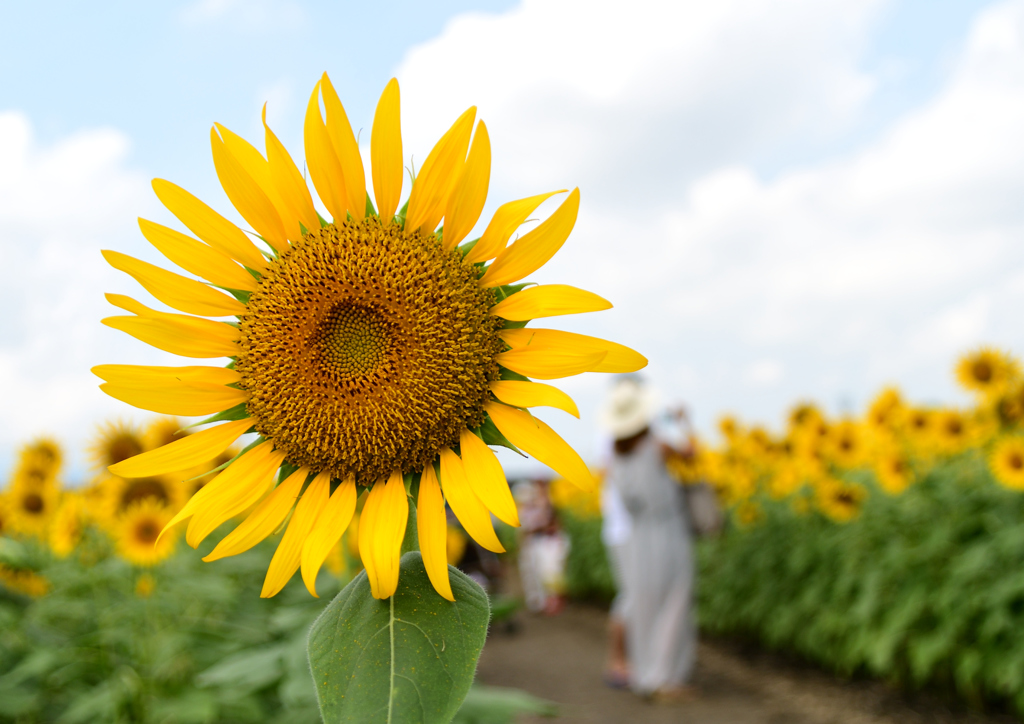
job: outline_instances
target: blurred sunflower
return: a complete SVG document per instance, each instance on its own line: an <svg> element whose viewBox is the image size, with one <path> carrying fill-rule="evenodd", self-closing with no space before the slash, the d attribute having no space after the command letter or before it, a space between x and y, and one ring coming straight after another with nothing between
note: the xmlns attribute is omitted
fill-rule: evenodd
<svg viewBox="0 0 1024 724"><path fill-rule="evenodd" d="M936 412L932 432L934 447L939 453L947 455L954 455L963 451L971 445L974 433L972 422L964 413L953 409L946 409Z"/></svg>
<svg viewBox="0 0 1024 724"><path fill-rule="evenodd" d="M12 590L34 598L40 597L49 592L50 584L46 578L29 569L19 569L0 563L0 584Z"/></svg>
<svg viewBox="0 0 1024 724"><path fill-rule="evenodd" d="M874 470L880 486L885 492L891 495L899 495L907 489L913 480L913 471L910 458L901 450L893 446L881 452L875 459Z"/></svg>
<svg viewBox="0 0 1024 724"><path fill-rule="evenodd" d="M140 454L145 450L142 431L132 424L120 420L101 423L89 447L89 455L98 470L102 470Z"/></svg>
<svg viewBox="0 0 1024 724"><path fill-rule="evenodd" d="M584 488L594 484L584 462L556 433L523 408L549 405L579 416L574 402L558 389L528 380L564 378L587 371L632 372L646 365L644 357L621 345L568 332L523 327L531 319L607 309L612 305L592 293L564 285L525 286L517 283L543 266L565 242L576 221L580 194L574 189L550 217L509 245L515 231L553 191L499 206L481 238L462 244L480 217L488 191L491 152L487 129L470 107L443 135L416 174L407 203L399 209L404 174L397 80L386 85L372 123L370 157L376 210L368 200L362 156L342 105L325 73L310 97L304 128L307 172L333 223L320 218L301 172L263 118L266 155L218 123L211 131L214 165L227 197L268 248L260 249L236 226L180 187L159 179L152 184L162 203L200 239L142 219L142 234L176 265L209 281L211 286L118 253L104 252L109 264L135 277L156 299L185 314L157 312L125 296L107 295L112 304L133 314L103 321L165 351L192 358L232 357L230 368L104 365L95 369L107 394L140 408L171 415L211 415L224 423L112 467L112 473L132 478L158 475L210 461L248 431L259 433L258 441L192 497L170 524L190 519L185 539L194 547L219 525L258 503L252 513L205 558L211 560L243 552L289 521L267 573L262 596L275 595L298 569L313 596L317 571L353 517L359 486L368 488L359 531L359 549L374 597L387 599L397 588L400 548L408 516L407 486L418 486L419 542L427 572L438 593L452 600L445 554L445 499L474 540L489 550L502 551L489 515L518 526L515 504L490 444L513 444Z"/></svg>
<svg viewBox="0 0 1024 724"><path fill-rule="evenodd" d="M50 522L55 512L59 498L59 491L51 486L35 487L37 486L15 485L8 491L9 529L12 534L23 536L32 536L45 539Z"/></svg>
<svg viewBox="0 0 1024 724"><path fill-rule="evenodd" d="M801 466L796 461L788 461L778 466L768 480L767 489L769 494L773 499L780 500L791 496L801 488L804 482L805 476Z"/></svg>
<svg viewBox="0 0 1024 724"><path fill-rule="evenodd" d="M141 478L124 478L111 474L102 483L104 500L101 515L108 521L117 520L131 505L144 500L151 500L174 513L180 510L185 501L185 483L179 483L172 475L159 475Z"/></svg>
<svg viewBox="0 0 1024 724"><path fill-rule="evenodd" d="M152 450L182 439L190 434L188 430L183 429L182 423L176 417L159 417L150 423L146 428L142 437L144 450Z"/></svg>
<svg viewBox="0 0 1024 724"><path fill-rule="evenodd" d="M133 503L120 517L114 530L115 541L119 555L132 564L143 567L149 567L157 564L169 557L173 553L177 538L174 531L161 532L170 521L172 513L154 499L148 498Z"/></svg>
<svg viewBox="0 0 1024 724"><path fill-rule="evenodd" d="M828 453L833 462L841 468L855 468L863 464L867 453L867 440L860 426L851 420L844 420L833 426L828 441Z"/></svg>
<svg viewBox="0 0 1024 724"><path fill-rule="evenodd" d="M857 516L867 495L867 491L859 484L845 482L834 478L828 478L818 481L816 488L816 502L819 509L827 516L837 522L843 523L848 522Z"/></svg>
<svg viewBox="0 0 1024 724"><path fill-rule="evenodd" d="M1017 436L1007 436L998 440L989 454L989 466L993 475L1000 484L1012 490L1024 490L1024 438Z"/></svg>
<svg viewBox="0 0 1024 724"><path fill-rule="evenodd" d="M916 454L928 454L934 441L933 436L936 414L931 410L920 408L911 408L904 411L901 427Z"/></svg>
<svg viewBox="0 0 1024 724"><path fill-rule="evenodd" d="M1019 379L1021 372L1020 363L1009 354L987 347L983 347L975 351L965 355L958 361L955 372L958 381L965 389L986 396L991 396L1002 392L1013 382Z"/></svg>
<svg viewBox="0 0 1024 724"><path fill-rule="evenodd" d="M66 557L72 553L78 545L82 537L86 523L85 503L79 494L70 493L65 495L56 512L49 531L49 542L51 550L60 558Z"/></svg>
<svg viewBox="0 0 1024 724"><path fill-rule="evenodd" d="M63 451L59 444L52 438L42 437L26 445L20 450L18 467L19 473L22 467L32 471L32 475L39 481L55 478L63 462Z"/></svg>
<svg viewBox="0 0 1024 724"><path fill-rule="evenodd" d="M813 423L823 420L823 415L817 406L812 403L806 402L802 402L794 406L789 412L787 416L787 422L789 430L793 431L802 429Z"/></svg>
<svg viewBox="0 0 1024 724"><path fill-rule="evenodd" d="M873 399L869 406L866 417L867 424L872 428L878 431L888 430L892 428L897 421L904 404L902 396L898 389L894 387L886 387Z"/></svg>

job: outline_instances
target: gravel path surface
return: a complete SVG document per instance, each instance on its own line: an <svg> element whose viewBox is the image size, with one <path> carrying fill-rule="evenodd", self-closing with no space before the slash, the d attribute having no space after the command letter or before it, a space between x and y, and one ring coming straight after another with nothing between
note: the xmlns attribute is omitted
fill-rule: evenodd
<svg viewBox="0 0 1024 724"><path fill-rule="evenodd" d="M516 687L562 705L558 721L600 724L684 722L688 724L1009 724L1018 720L1004 716L949 711L931 696L912 701L877 682L844 682L810 667L795 664L770 655L744 652L723 642L702 642L694 682L701 694L695 702L670 706L647 703L627 692L605 688L601 679L605 653L605 612L591 608L572 606L553 619L520 615L518 633L493 632L485 647L477 674L480 682L490 685ZM522 722L552 721L527 717Z"/></svg>

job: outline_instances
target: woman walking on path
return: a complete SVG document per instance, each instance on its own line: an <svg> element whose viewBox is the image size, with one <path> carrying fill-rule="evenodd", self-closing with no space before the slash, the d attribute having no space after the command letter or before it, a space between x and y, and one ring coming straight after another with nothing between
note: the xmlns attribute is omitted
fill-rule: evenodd
<svg viewBox="0 0 1024 724"><path fill-rule="evenodd" d="M693 689L687 685L695 663L697 638L694 605L695 568L693 543L683 488L668 475L665 456L679 453L656 440L650 431L654 408L653 392L637 379L630 377L617 381L602 412L602 423L616 440L606 479L610 492L620 498L630 518L629 538L619 544L620 582L625 603L621 612L625 627L631 688L637 693L668 701L693 697Z"/></svg>

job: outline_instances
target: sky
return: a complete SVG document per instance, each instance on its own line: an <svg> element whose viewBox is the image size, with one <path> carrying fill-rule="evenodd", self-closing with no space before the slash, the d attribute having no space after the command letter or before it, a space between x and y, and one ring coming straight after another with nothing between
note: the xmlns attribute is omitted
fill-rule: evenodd
<svg viewBox="0 0 1024 724"><path fill-rule="evenodd" d="M623 342L649 357L648 375L666 405L684 401L707 434L722 412L775 425L794 401L813 398L835 413L856 412L884 384L899 384L913 401L962 404L950 373L957 355L984 343L1024 353L1017 311L1024 302L1024 205L1024 1L824 0L630 2L561 0L340 3L263 0L201 0L197 2L9 3L0 30L0 243L7 280L0 288L0 470L9 469L17 446L39 434L52 434L68 445L71 482L87 479L87 445L102 420L147 418L101 393L89 367L104 363L174 364L178 361L98 323L110 313L103 292L140 293L132 280L106 266L98 250L111 248L160 263L137 229L138 216L175 226L148 187L152 177L170 178L237 220L215 177L209 151L209 129L214 120L258 143L264 102L269 123L296 157L301 156L301 124L308 95L322 72L328 71L364 144L379 93L391 76L400 79L405 150L416 164L457 116L472 104L487 123L494 151L489 200L479 230L502 201L578 185L583 203L571 239L533 281L567 283L595 291L614 303L615 309L550 324ZM601 449L595 418L609 379L590 373L560 384L579 401L583 419L541 413L594 463ZM522 462L505 456L510 473L525 471Z"/></svg>

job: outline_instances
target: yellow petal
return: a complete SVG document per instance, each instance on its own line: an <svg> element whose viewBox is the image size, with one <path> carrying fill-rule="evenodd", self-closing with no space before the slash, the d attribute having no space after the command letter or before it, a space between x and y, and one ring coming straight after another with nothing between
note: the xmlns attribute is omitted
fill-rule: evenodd
<svg viewBox="0 0 1024 724"><path fill-rule="evenodd" d="M440 451L440 480L445 497L459 521L473 539L485 549L501 554L505 550L495 534L488 510L473 491L467 478L465 469L461 460L453 451L446 447Z"/></svg>
<svg viewBox="0 0 1024 724"><path fill-rule="evenodd" d="M401 547L407 524L409 503L401 471L394 471L389 479L377 513L378 529L372 540L378 573L379 593L378 598L389 598L397 588L400 569Z"/></svg>
<svg viewBox="0 0 1024 724"><path fill-rule="evenodd" d="M204 505L223 505L225 501L230 501L237 489L246 485L254 470L262 470L271 458L273 444L267 441L247 451L193 495L164 528L160 535L161 537L180 522L192 516Z"/></svg>
<svg viewBox="0 0 1024 724"><path fill-rule="evenodd" d="M595 366L587 371L609 373L629 373L637 371L647 365L647 359L633 350L623 345L598 338L557 330L522 328L503 330L498 335L513 349L535 346L568 352L587 353L606 352L606 356Z"/></svg>
<svg viewBox="0 0 1024 724"><path fill-rule="evenodd" d="M308 536L302 549L301 568L302 577L307 589L314 597L318 597L315 588L316 579L323 562L349 526L355 510L357 495L354 476L350 476L337 487L322 511L315 527Z"/></svg>
<svg viewBox="0 0 1024 724"><path fill-rule="evenodd" d="M112 328L121 330L142 341L164 351L192 358L212 358L236 356L238 352L237 341L240 336L239 330L224 323L182 315L157 313L159 317L133 317L117 316L103 319L102 323Z"/></svg>
<svg viewBox="0 0 1024 724"><path fill-rule="evenodd" d="M465 428L460 434L460 450L462 462L471 488L483 504L497 517L508 525L515 527L520 525L516 506L503 470L495 455L483 440Z"/></svg>
<svg viewBox="0 0 1024 724"><path fill-rule="evenodd" d="M260 596L264 598L272 597L281 590L299 568L302 549L320 514L328 503L331 473L319 473L304 492L296 506L285 533L277 548L269 566Z"/></svg>
<svg viewBox="0 0 1024 724"><path fill-rule="evenodd" d="M392 78L386 86L381 96L376 109L371 134L371 160L373 187L379 217L385 224L392 221L400 199L404 175L402 143L400 124L400 94L397 80Z"/></svg>
<svg viewBox="0 0 1024 724"><path fill-rule="evenodd" d="M444 500L432 463L424 469L421 475L417 504L418 541L425 569L434 588L441 596L450 601L455 601L450 584L446 549L447 535L447 525Z"/></svg>
<svg viewBox="0 0 1024 724"><path fill-rule="evenodd" d="M530 414L499 403L490 402L485 405L485 409L501 433L514 445L557 472L571 482L584 489L589 490L593 488L595 482L586 465L577 453L547 425Z"/></svg>
<svg viewBox="0 0 1024 724"><path fill-rule="evenodd" d="M561 390L550 385L526 381L510 380L501 380L490 383L490 388L495 397L502 402L513 407L528 407L545 406L560 409L578 418L579 414L578 408L570 396Z"/></svg>
<svg viewBox="0 0 1024 724"><path fill-rule="evenodd" d="M471 263L486 261L495 257L504 249L510 237L515 231L543 201L558 193L563 193L567 190L559 190L506 203L498 208L480 239L467 255L466 260Z"/></svg>
<svg viewBox="0 0 1024 724"><path fill-rule="evenodd" d="M328 131L321 116L319 101L321 83L317 82L308 103L304 124L304 140L307 166L318 195L335 222L340 223L346 219L347 195L342 166L331 143Z"/></svg>
<svg viewBox="0 0 1024 724"><path fill-rule="evenodd" d="M217 128L211 128L211 145L216 172L226 195L241 215L263 239L280 252L285 251L288 247L284 225L272 201L217 134Z"/></svg>
<svg viewBox="0 0 1024 724"><path fill-rule="evenodd" d="M235 316L245 312L245 305L233 298L204 284L118 252L105 250L101 252L108 263L113 267L130 275L157 299L171 307L187 313L208 316Z"/></svg>
<svg viewBox="0 0 1024 724"><path fill-rule="evenodd" d="M321 80L321 87L326 113L326 126L334 150L341 167L345 181L344 185L347 210L355 221L360 221L365 217L366 201L365 172L359 147L346 113L328 76L324 73Z"/></svg>
<svg viewBox="0 0 1024 724"><path fill-rule="evenodd" d="M242 230L191 194L175 184L162 179L154 179L152 185L158 197L167 209L198 237L202 240L256 271L263 272L266 267L266 261L263 255Z"/></svg>
<svg viewBox="0 0 1024 724"><path fill-rule="evenodd" d="M106 382L132 386L171 384L182 382L194 382L218 385L226 385L236 383L240 380L240 375L236 370L219 367L195 366L178 367L106 364L93 367L91 371Z"/></svg>
<svg viewBox="0 0 1024 724"><path fill-rule="evenodd" d="M233 462L212 481L198 491L189 502L196 499L220 479L227 477L227 481L212 490L194 509L186 533L186 542L194 548L220 525L256 504L273 486L277 471L284 460L284 452L270 451L265 447L273 444L269 440ZM262 454L251 461L246 461L247 457L257 450L262 450Z"/></svg>
<svg viewBox="0 0 1024 724"><path fill-rule="evenodd" d="M159 318L164 313L153 310L130 297L118 294L105 293L105 299L114 306L142 317L151 318Z"/></svg>
<svg viewBox="0 0 1024 724"><path fill-rule="evenodd" d="M538 318L600 311L612 308L612 304L596 294L567 285L552 284L531 287L522 290L506 298L491 308L491 314L512 321L527 321Z"/></svg>
<svg viewBox="0 0 1024 724"><path fill-rule="evenodd" d="M191 416L210 415L231 408L248 400L249 395L246 391L221 385L213 385L205 383L181 382L174 384L163 384L159 386L104 383L99 388L108 395L140 409L163 414L179 416Z"/></svg>
<svg viewBox="0 0 1024 724"><path fill-rule="evenodd" d="M295 221L293 227L285 227L289 239L296 241L301 238L301 230L297 224L303 224L308 232L320 229L320 224L306 183L287 150L266 123L266 106L263 108L263 123L265 131L265 142L271 180L282 203L288 209L288 218Z"/></svg>
<svg viewBox="0 0 1024 724"><path fill-rule="evenodd" d="M471 107L460 116L429 153L416 178L410 194L405 230L413 231L419 229L427 233L433 233L444 213L448 199L465 163L476 111L476 107Z"/></svg>
<svg viewBox="0 0 1024 724"><path fill-rule="evenodd" d="M202 560L210 562L241 553L253 547L277 530L291 511L309 474L308 468L301 468L295 472L276 488L229 534L222 539L209 555Z"/></svg>
<svg viewBox="0 0 1024 724"><path fill-rule="evenodd" d="M373 539L378 526L377 515L385 490L386 482L382 480L374 484L367 493L363 508L358 521L357 537L359 554L370 584L372 595L376 598L382 598L378 594L380 587L378 575L378 568L374 556Z"/></svg>
<svg viewBox="0 0 1024 724"><path fill-rule="evenodd" d="M480 121L466 162L452 192L449 197L444 216L444 246L446 250L454 249L470 232L476 224L484 207L488 190L491 162L491 149L488 133L484 122Z"/></svg>
<svg viewBox="0 0 1024 724"><path fill-rule="evenodd" d="M253 421L249 418L238 421L232 421L192 434L150 451L148 451L111 466L107 469L113 474L125 478L148 477L186 470L214 459L228 448L253 425Z"/></svg>
<svg viewBox="0 0 1024 724"><path fill-rule="evenodd" d="M591 352L535 345L502 352L495 356L495 361L506 368L525 376L540 379L557 379L571 376L593 370L607 355L603 352Z"/></svg>
<svg viewBox="0 0 1024 724"><path fill-rule="evenodd" d="M248 291L255 291L257 283L254 277L223 252L167 227L139 218L139 224L143 234L163 255L180 267L207 280L213 284L226 288Z"/></svg>
<svg viewBox="0 0 1024 724"><path fill-rule="evenodd" d="M499 286L516 282L542 267L559 249L571 233L577 217L579 205L579 191L575 188L558 209L546 220L502 251L489 267L480 281L481 285L487 287Z"/></svg>

